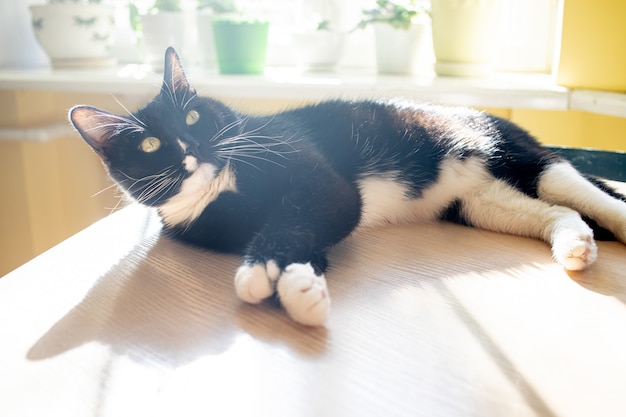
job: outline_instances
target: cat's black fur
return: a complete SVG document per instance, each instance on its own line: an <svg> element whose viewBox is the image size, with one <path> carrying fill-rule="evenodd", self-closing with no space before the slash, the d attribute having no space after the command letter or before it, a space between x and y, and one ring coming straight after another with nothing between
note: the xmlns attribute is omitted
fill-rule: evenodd
<svg viewBox="0 0 626 417"><path fill-rule="evenodd" d="M199 97L187 82L175 52L170 49L167 53L162 91L149 103L132 116L117 116L86 106L79 106L72 110L71 119L79 132L104 160L111 176L136 200L159 209L164 217L164 232L178 239L219 251L242 253L248 266L275 262L282 272L290 265L311 263L319 276L326 268L326 251L353 231L363 220L364 189L362 181L372 177L392 181L405 187L404 200L420 200L426 191L437 186L446 162L480 161L492 179L503 181L532 199L539 198L539 182L547 168L562 162L561 158L541 145L523 129L506 120L476 111L397 101L328 101L267 116L244 115L213 99ZM179 194L185 181L197 172L191 168L203 164L215 168L214 174L229 171L234 179L214 180L225 186L205 203L196 217L168 222L164 206ZM436 211L436 218L473 225L472 216L465 214L461 197L451 199ZM157 137L161 147L150 153L141 149L145 137ZM612 196L626 200L599 180L592 183ZM186 119L193 109L199 114L199 120L188 126Z"/></svg>

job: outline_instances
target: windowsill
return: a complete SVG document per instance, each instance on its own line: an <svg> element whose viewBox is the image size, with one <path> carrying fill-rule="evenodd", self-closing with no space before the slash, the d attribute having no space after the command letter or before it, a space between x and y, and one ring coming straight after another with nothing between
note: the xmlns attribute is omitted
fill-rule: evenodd
<svg viewBox="0 0 626 417"><path fill-rule="evenodd" d="M380 75L370 72L352 72L344 70L333 73L302 73L293 68L268 68L264 75L253 76L243 75L222 75L192 68L187 76L201 94L224 98L268 98L298 100L316 100L337 98L350 99L379 98L399 96L444 104L499 108L521 108L547 110L579 110L626 118L626 94L600 92L585 90L571 90L555 84L551 76L532 74L495 74L489 78L419 77ZM102 93L126 96L131 95L148 97L154 95L161 83L161 76L140 65L126 65L113 69L89 70L0 70L0 90L33 90Z"/></svg>
<svg viewBox="0 0 626 417"><path fill-rule="evenodd" d="M570 109L618 117L626 118L626 93L621 93L605 92L580 89L582 90L572 90L570 93Z"/></svg>
<svg viewBox="0 0 626 417"><path fill-rule="evenodd" d="M402 96L440 103L481 107L522 108L564 110L568 109L568 90L554 84L549 75L533 75L499 74L489 78L481 79L446 77L414 77L383 75L368 72L302 73L293 68L268 68L264 75L255 76L243 75L220 75L192 68L188 75L195 88L204 94L219 97L291 99L298 100L315 100L335 98L373 98ZM113 70L34 70L28 71L0 70L0 90L44 90L129 95L153 95L160 85L161 76L140 65L126 65Z"/></svg>

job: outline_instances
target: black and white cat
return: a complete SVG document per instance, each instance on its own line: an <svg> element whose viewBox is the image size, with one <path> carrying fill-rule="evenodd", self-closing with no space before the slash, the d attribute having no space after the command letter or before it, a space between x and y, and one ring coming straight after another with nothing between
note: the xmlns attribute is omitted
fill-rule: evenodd
<svg viewBox="0 0 626 417"><path fill-rule="evenodd" d="M551 245L554 259L568 270L582 270L595 261L597 250L592 229L581 215L626 243L626 199L599 180L583 176L568 163L543 147L523 129L505 120L473 110L402 101L330 101L260 117L241 114L218 101L198 96L187 80L174 49L166 50L164 80L160 93L143 108L128 116L115 115L89 106L77 106L70 110L71 123L103 160L111 177L136 201L158 209L166 233L178 239L215 250L244 254L244 262L235 275L236 294L246 302L257 303L276 293L290 317L303 324L322 325L328 317L330 302L324 275L327 266L326 251L357 228L391 223L448 220L486 229L541 239Z"/></svg>

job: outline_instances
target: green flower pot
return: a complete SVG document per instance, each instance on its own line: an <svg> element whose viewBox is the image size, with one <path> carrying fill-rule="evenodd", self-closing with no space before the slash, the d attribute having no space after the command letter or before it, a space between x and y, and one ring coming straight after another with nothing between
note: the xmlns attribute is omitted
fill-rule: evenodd
<svg viewBox="0 0 626 417"><path fill-rule="evenodd" d="M265 65L269 22L257 20L240 20L216 17L212 21L213 32L219 71L223 74L259 74L263 73Z"/></svg>

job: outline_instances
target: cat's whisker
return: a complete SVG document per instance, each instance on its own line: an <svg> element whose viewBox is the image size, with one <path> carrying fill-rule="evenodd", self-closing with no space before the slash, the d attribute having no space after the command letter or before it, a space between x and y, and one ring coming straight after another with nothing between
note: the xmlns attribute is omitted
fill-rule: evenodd
<svg viewBox="0 0 626 417"><path fill-rule="evenodd" d="M284 140L280 137L250 136L244 136L239 138L270 150L271 147L282 146L290 148L290 151L283 151L283 153L287 153L300 152L293 144L294 141L292 140L293 136L290 139ZM266 139L273 140L275 143L270 143L258 142L257 139Z"/></svg>
<svg viewBox="0 0 626 417"><path fill-rule="evenodd" d="M175 97L175 93L171 88L169 84L165 83L161 86L161 91L165 93L175 107L177 107L177 103Z"/></svg>
<svg viewBox="0 0 626 417"><path fill-rule="evenodd" d="M239 119L235 121L230 123L218 130L218 131L213 137L209 139L209 143L214 141L218 138L237 126L242 125L240 124L245 123L245 119Z"/></svg>
<svg viewBox="0 0 626 417"><path fill-rule="evenodd" d="M248 132L250 133L254 133L258 131L261 131L271 124L275 119L276 117L276 115L274 115L268 119L268 121L256 128ZM246 120L247 121L249 120L249 116Z"/></svg>
<svg viewBox="0 0 626 417"><path fill-rule="evenodd" d="M152 83L152 86L156 88L158 90L162 92L164 91L162 83L158 83L154 82L156 83ZM159 75L155 73L156 72L150 71L150 73L154 75Z"/></svg>
<svg viewBox="0 0 626 417"><path fill-rule="evenodd" d="M122 193L117 196L117 202L113 208L110 208L109 212L109 216L119 210L121 205L128 199L124 198L126 197L126 193Z"/></svg>
<svg viewBox="0 0 626 417"><path fill-rule="evenodd" d="M184 178L182 175L178 175L174 177L168 177L161 181L159 185L155 191L161 194L166 194L177 186L181 184Z"/></svg>
<svg viewBox="0 0 626 417"><path fill-rule="evenodd" d="M92 198L96 197L109 190L117 187L119 185L115 183L112 184L91 195L91 199Z"/></svg>
<svg viewBox="0 0 626 417"><path fill-rule="evenodd" d="M151 194L153 189L160 187L158 184L167 179L169 168L168 171L139 179L135 179L126 174L121 173L126 177L132 182L131 184L126 186L122 180L121 184L131 196L135 192L139 191L139 196L135 198L138 202L142 203L146 201L150 197L146 197L146 195Z"/></svg>
<svg viewBox="0 0 626 417"><path fill-rule="evenodd" d="M276 142L274 143L269 143L266 145L270 146L282 144L286 144L286 141L281 139L283 137L257 135L243 134L235 136L222 140L222 142L234 142L241 139L264 139ZM261 143L258 144L261 145Z"/></svg>
<svg viewBox="0 0 626 417"><path fill-rule="evenodd" d="M152 199L164 193L163 191L174 181L170 178L165 177L158 180L156 180L147 185L137 198L137 202L138 201L142 203L147 202Z"/></svg>
<svg viewBox="0 0 626 417"><path fill-rule="evenodd" d="M269 151L271 146L277 146L281 145L289 147L294 151L297 151L293 143L294 143L293 139L298 133L294 133L289 139L284 139L283 136L277 136L261 135L256 133L261 131L273 121L275 117L272 117L263 124L255 128L248 130L244 130L249 118L243 118L219 131L211 140L215 140L217 137L222 136L233 127L237 125L241 126L240 132L236 135L228 138L224 138L219 141L219 145L225 145L243 141L248 141L255 144L255 146L262 147ZM282 154L288 153L285 150Z"/></svg>
<svg viewBox="0 0 626 417"><path fill-rule="evenodd" d="M171 193L171 191L175 189L181 185L184 179L184 177L183 176L179 176L175 178L171 178L167 183L167 185L164 185L160 191L159 190L159 195L167 195Z"/></svg>
<svg viewBox="0 0 626 417"><path fill-rule="evenodd" d="M289 158L281 152L249 144L235 144L235 145L222 148L221 150L241 155L242 156L264 154L272 154L283 159L287 160Z"/></svg>
<svg viewBox="0 0 626 417"><path fill-rule="evenodd" d="M124 134L139 133L144 131L144 128L137 126L133 124L115 123L111 123L109 124L101 124L96 127L85 130L89 132L101 130L113 130L117 135Z"/></svg>
<svg viewBox="0 0 626 417"><path fill-rule="evenodd" d="M135 122L140 126L144 128L147 126L131 112L114 94L110 94L116 102L127 112L131 119Z"/></svg>
<svg viewBox="0 0 626 417"><path fill-rule="evenodd" d="M246 163L260 170L259 168L255 166L252 162L244 160L247 159L252 159L264 161L284 168L284 166L278 162L271 159L251 154L246 154L238 153L228 150L219 150L215 152L217 156L226 160L230 159Z"/></svg>
<svg viewBox="0 0 626 417"><path fill-rule="evenodd" d="M148 201L154 197L158 196L161 185L149 188L147 188L136 198L138 202L145 204L149 202Z"/></svg>
<svg viewBox="0 0 626 417"><path fill-rule="evenodd" d="M91 127L86 129L87 132L96 132L104 130L112 136L126 133L126 134L142 132L145 131L145 126L136 123L135 121L122 116L110 114L94 114L88 117L98 120L102 120L102 122L98 122L92 123ZM116 121L118 122L111 122Z"/></svg>
<svg viewBox="0 0 626 417"><path fill-rule="evenodd" d="M140 181L147 181L156 178L168 175L174 167L175 166L171 165L167 167L156 173L155 174L140 178L134 178L132 177L128 174L122 171L117 171L121 174L130 180L139 182Z"/></svg>
<svg viewBox="0 0 626 417"><path fill-rule="evenodd" d="M194 92L188 100L184 101L183 105L182 106L182 110L185 111L190 102L198 96L198 94Z"/></svg>
<svg viewBox="0 0 626 417"><path fill-rule="evenodd" d="M258 171L263 172L263 170L254 164L250 162L240 158L230 155L228 157L224 158L218 155L220 158L228 160L236 161L247 165L258 170Z"/></svg>
<svg viewBox="0 0 626 417"><path fill-rule="evenodd" d="M179 173L178 175L172 176L174 172L173 166L168 168L168 169L158 174L146 177L136 181L128 188L128 192L135 186L143 187L136 198L137 202L144 203L153 199L157 199L161 196L167 195L169 193L183 182L185 175ZM143 181L148 181L148 184L139 184Z"/></svg>
<svg viewBox="0 0 626 417"><path fill-rule="evenodd" d="M260 135L240 136L236 136L223 141L219 142L217 146L218 150L223 150L235 153L242 157L251 154L261 154L265 153L272 154L285 160L289 159L287 155L300 151L294 147L292 139L295 135L286 140L281 137L276 137ZM254 139L267 139L275 141L269 143L261 142ZM278 150L274 148L279 146L288 147L290 150Z"/></svg>

